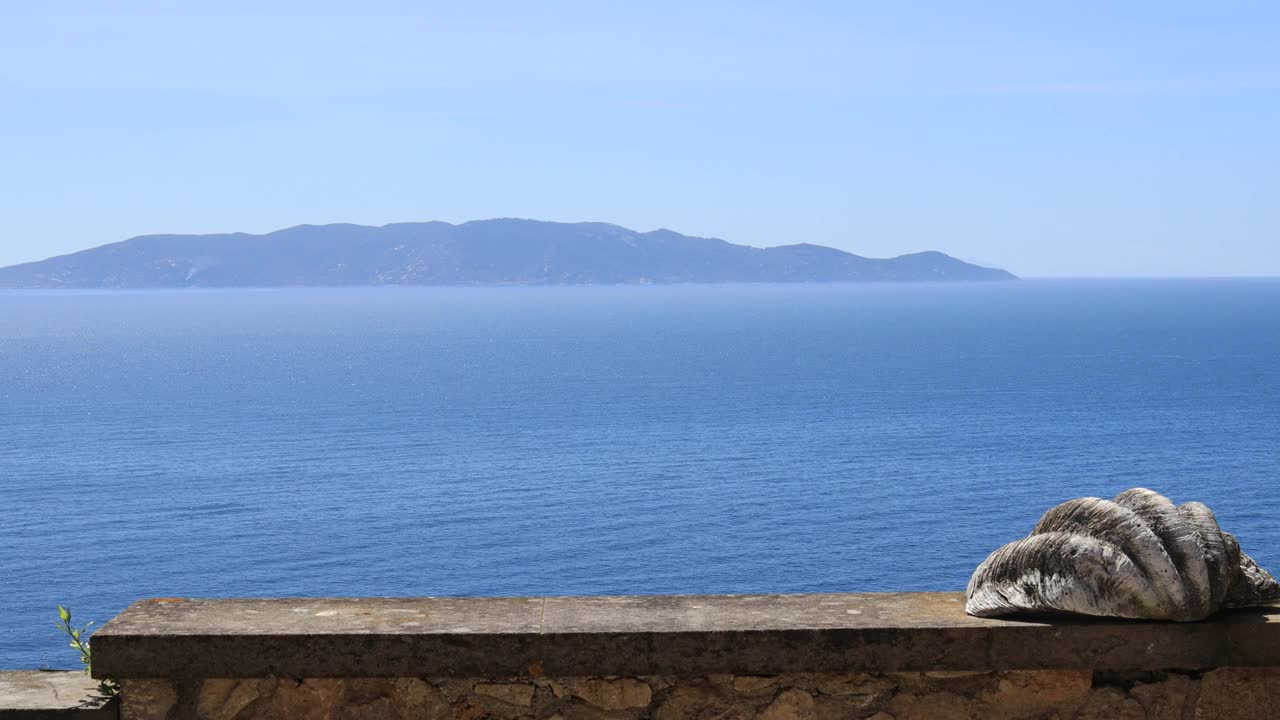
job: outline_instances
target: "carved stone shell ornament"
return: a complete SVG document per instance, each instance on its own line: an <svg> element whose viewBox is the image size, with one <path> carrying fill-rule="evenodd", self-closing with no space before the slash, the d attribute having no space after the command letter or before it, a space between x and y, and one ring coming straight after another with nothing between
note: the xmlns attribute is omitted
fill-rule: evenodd
<svg viewBox="0 0 1280 720"><path fill-rule="evenodd" d="M1057 505L1044 515L1030 536L999 548L977 567L968 586L966 612L981 617L1055 613L1156 620L1193 621L1204 619L1221 609L1249 607L1280 603L1280 584L1241 550L1235 537L1220 529L1212 511L1200 502L1188 502L1176 507L1165 495L1137 487L1121 494L1112 501L1098 498L1080 498Z"/></svg>

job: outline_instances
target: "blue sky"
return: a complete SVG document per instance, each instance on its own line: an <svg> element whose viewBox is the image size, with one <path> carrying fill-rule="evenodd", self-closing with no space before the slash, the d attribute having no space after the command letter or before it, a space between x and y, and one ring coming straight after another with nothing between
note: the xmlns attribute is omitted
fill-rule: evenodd
<svg viewBox="0 0 1280 720"><path fill-rule="evenodd" d="M878 257L931 248L1032 276L1280 275L1280 3L987 3L329 2L46 2L5 5L0 36L0 265L32 260L151 232L266 231L301 223L477 219L502 216L607 221L643 230L664 227L758 246L810 241Z"/></svg>

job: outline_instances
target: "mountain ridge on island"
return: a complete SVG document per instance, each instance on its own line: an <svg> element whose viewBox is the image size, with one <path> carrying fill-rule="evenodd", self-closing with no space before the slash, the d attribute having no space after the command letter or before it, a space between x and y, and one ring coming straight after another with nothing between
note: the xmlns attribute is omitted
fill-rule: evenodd
<svg viewBox="0 0 1280 720"><path fill-rule="evenodd" d="M0 288L139 289L151 288L422 285L541 285L760 282L882 282L1015 280L1015 276L1003 270L980 267L933 250L884 259L867 258L830 247L805 243L759 248L708 238L688 236L665 229L641 232L605 223L564 223L518 219L493 219L454 224L439 222L397 223L378 227L347 224L301 225L264 234L146 235L44 260L0 268Z"/></svg>

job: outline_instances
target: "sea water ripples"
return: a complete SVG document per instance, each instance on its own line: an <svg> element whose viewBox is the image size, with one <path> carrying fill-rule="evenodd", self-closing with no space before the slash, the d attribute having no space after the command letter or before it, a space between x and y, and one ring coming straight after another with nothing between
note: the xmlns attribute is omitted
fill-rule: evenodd
<svg viewBox="0 0 1280 720"><path fill-rule="evenodd" d="M1177 499L1204 499L1263 565L1280 566L1280 490L1280 281L1029 281L983 285L710 286L603 288L460 288L102 293L0 292L0 667L74 665L50 623L56 602L101 621L146 596L421 595L957 590L990 549L1028 532L1041 512L1062 499L1149 484Z"/></svg>

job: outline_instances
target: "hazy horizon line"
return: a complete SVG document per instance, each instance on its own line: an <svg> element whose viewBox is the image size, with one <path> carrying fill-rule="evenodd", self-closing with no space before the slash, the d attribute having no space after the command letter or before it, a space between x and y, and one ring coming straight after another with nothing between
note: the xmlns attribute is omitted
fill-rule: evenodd
<svg viewBox="0 0 1280 720"><path fill-rule="evenodd" d="M533 289L636 288L738 286L766 286L783 287L806 286L898 287L943 285L952 286L978 287L1015 285L1029 281L1037 282L1206 281L1280 281L1280 274L1271 275L1155 276L1017 276L1011 280L987 281L801 281L794 282L774 281L679 282L561 283L505 283L497 284L475 283L353 285L275 285L152 287L108 287L0 288L0 294L101 293L157 293L190 292L322 290L362 290L461 289L488 290Z"/></svg>

